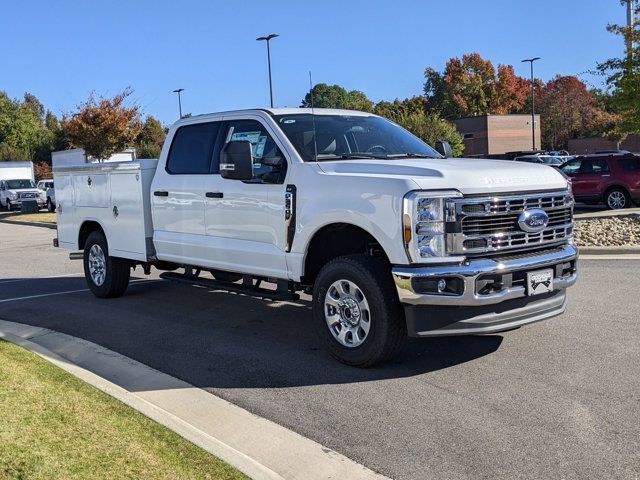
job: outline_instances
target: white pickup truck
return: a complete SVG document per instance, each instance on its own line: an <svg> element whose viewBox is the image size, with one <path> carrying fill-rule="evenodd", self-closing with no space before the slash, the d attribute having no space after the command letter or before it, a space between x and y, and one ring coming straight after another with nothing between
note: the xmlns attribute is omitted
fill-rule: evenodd
<svg viewBox="0 0 640 480"><path fill-rule="evenodd" d="M147 274L152 266L165 271L161 277L274 299L298 299L297 291L313 294L313 325L331 354L347 365L370 366L393 356L407 337L490 333L505 331L563 313L566 303L565 289L576 282L577 249L573 245L573 201L570 183L560 172L548 166L507 161L446 158L397 125L370 113L325 109L259 109L203 115L182 119L171 127L159 159L54 168L58 222L57 246L83 251L85 275L90 288L98 297L118 297L126 291L132 266L140 265Z"/></svg>

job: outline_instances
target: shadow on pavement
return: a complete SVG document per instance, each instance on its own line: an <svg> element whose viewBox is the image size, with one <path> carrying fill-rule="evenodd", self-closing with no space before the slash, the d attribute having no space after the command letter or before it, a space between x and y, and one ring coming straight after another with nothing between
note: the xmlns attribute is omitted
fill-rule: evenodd
<svg viewBox="0 0 640 480"><path fill-rule="evenodd" d="M313 332L310 302L275 303L241 295L160 281L135 283L123 298L106 300L95 298L89 291L2 303L0 314L2 319L44 327L91 341L202 388L272 388L364 382L413 376L447 368L491 354L501 346L501 335L410 339L401 355L391 362L369 369L360 369L340 364L321 348ZM82 287L85 279L77 278L34 279L35 290L53 292ZM33 290L26 282L15 282L12 294L19 296L15 284Z"/></svg>

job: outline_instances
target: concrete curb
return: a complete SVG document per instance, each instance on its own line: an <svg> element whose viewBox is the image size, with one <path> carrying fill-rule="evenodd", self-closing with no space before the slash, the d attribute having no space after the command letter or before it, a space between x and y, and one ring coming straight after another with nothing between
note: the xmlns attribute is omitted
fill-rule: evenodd
<svg viewBox="0 0 640 480"><path fill-rule="evenodd" d="M0 320L0 338L19 345L131 407L241 471L255 480L278 480L287 479L306 480L336 479L389 480L382 476L336 452L279 425L255 415L212 394L96 344L48 329Z"/></svg>
<svg viewBox="0 0 640 480"><path fill-rule="evenodd" d="M15 225L22 225L38 227L42 227L52 229L57 229L57 228L56 224L52 224L39 222L27 222L19 221L4 219L0 219L0 223L3 223Z"/></svg>
<svg viewBox="0 0 640 480"><path fill-rule="evenodd" d="M585 247L579 247L579 255L640 255L640 246L587 246Z"/></svg>

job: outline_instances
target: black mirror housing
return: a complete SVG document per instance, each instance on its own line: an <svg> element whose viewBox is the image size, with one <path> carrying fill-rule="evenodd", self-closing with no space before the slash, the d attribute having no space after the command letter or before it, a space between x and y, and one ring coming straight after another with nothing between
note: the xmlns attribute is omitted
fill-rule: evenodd
<svg viewBox="0 0 640 480"><path fill-rule="evenodd" d="M252 147L251 142L243 140L241 141L230 141L222 148L220 163L220 173L223 178L237 180L253 180L253 164Z"/></svg>
<svg viewBox="0 0 640 480"><path fill-rule="evenodd" d="M443 157L448 158L452 158L453 154L452 149L448 141L444 141L440 140L442 141L437 141L435 145L435 150L443 156Z"/></svg>

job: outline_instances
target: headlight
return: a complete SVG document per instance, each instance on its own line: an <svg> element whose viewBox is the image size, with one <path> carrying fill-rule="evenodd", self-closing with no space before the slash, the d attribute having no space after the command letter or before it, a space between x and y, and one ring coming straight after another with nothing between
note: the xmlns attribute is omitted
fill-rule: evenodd
<svg viewBox="0 0 640 480"><path fill-rule="evenodd" d="M447 255L446 249L445 224L448 216L456 213L447 211L451 206L447 204L447 199L461 197L460 193L456 191L436 191L434 192L411 192L405 196L403 208L403 234L405 247L411 261L419 263L426 263Z"/></svg>
<svg viewBox="0 0 640 480"><path fill-rule="evenodd" d="M17 193L13 192L9 192L9 198L13 200L17 199L18 197Z"/></svg>

